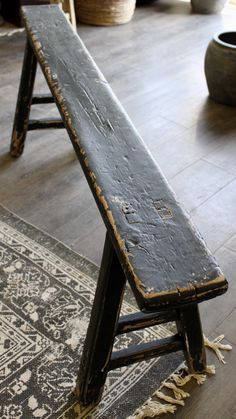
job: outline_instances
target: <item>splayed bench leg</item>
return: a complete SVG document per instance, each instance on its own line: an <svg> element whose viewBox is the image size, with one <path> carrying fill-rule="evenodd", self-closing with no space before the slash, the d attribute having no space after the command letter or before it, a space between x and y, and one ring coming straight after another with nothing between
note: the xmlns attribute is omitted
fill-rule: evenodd
<svg viewBox="0 0 236 419"><path fill-rule="evenodd" d="M200 373L205 371L206 365L206 356L204 344L204 340L201 323L199 311L198 304L193 304L185 306L178 310L180 319L177 323L178 332L182 335L185 343L185 349L184 351L187 365L190 373Z"/></svg>
<svg viewBox="0 0 236 419"><path fill-rule="evenodd" d="M20 84L16 108L11 143L11 147L10 152L13 157L18 157L22 154L26 137L28 126L30 110L35 79L37 66L37 60L35 56L31 46L28 40L26 42L25 51Z"/></svg>
<svg viewBox="0 0 236 419"><path fill-rule="evenodd" d="M83 351L77 383L77 393L81 402L83 405L96 404L101 397L108 370L108 366L110 359L116 332L116 328L120 312L126 281L124 274L111 242L107 233L104 249L101 267L94 301L89 325Z"/></svg>

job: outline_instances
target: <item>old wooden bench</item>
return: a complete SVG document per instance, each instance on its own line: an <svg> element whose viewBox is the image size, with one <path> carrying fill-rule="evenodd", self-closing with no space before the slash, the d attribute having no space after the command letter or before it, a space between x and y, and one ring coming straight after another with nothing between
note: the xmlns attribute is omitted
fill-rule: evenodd
<svg viewBox="0 0 236 419"><path fill-rule="evenodd" d="M30 6L23 9L27 40L12 137L11 154L17 158L22 153L27 130L44 128L66 128L104 221L107 232L97 289L80 366L77 389L81 404L96 403L100 399L108 371L138 361L180 350L184 351L190 371L203 372L206 364L202 331L198 308L198 303L224 293L227 289L227 282L216 262L207 249L201 237L175 198L167 183L131 122L78 36L67 21L58 6ZM114 339L116 335L170 321L176 321L178 333L168 338L135 346L116 352L112 352ZM31 104L55 102L61 115L61 120L29 120ZM140 311L132 315L120 316L120 310L127 279L136 298ZM33 95L33 89L37 62L39 62L52 95Z"/></svg>

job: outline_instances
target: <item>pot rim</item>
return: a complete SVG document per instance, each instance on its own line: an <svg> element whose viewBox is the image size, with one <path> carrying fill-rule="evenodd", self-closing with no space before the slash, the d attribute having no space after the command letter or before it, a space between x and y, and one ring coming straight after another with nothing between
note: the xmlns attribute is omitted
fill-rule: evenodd
<svg viewBox="0 0 236 419"><path fill-rule="evenodd" d="M236 39L236 30L229 30L225 31L218 33L214 35L213 39L216 43L228 48L231 49L235 50L236 49L236 45L232 44L222 41L219 37L222 35L234 33Z"/></svg>

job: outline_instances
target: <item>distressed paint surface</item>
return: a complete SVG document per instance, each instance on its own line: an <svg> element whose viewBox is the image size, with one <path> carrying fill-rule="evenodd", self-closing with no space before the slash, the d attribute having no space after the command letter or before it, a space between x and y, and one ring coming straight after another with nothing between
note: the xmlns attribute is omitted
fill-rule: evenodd
<svg viewBox="0 0 236 419"><path fill-rule="evenodd" d="M115 248L141 309L155 311L160 308L191 302L198 302L223 293L227 288L227 282L213 257L209 253L202 239L183 210L177 202L174 195L131 122L83 44L68 24L63 14L57 6L35 6L23 8L23 15L28 35L68 132Z"/></svg>

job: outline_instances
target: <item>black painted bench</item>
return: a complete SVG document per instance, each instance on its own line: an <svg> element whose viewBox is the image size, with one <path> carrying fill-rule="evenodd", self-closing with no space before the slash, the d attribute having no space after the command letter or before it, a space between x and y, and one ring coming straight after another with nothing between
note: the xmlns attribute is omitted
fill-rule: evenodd
<svg viewBox="0 0 236 419"><path fill-rule="evenodd" d="M184 350L190 371L203 372L206 366L204 345L197 303L223 294L227 289L227 282L214 259L208 251L201 237L177 202L173 194L131 122L86 49L65 18L58 6L33 6L22 9L27 35L27 41L12 137L11 155L17 157L22 153L27 130L43 128L66 128L104 221L107 232L99 279L80 368L77 388L79 397L83 404L95 403L100 399L108 371L138 361L180 350ZM170 321L176 321L178 333L174 336L112 353L113 343L116 335ZM29 120L30 107L34 104L55 102L61 114L61 120ZM140 309L136 314L119 317L126 279L130 284ZM32 95L37 63L39 61L52 95Z"/></svg>

